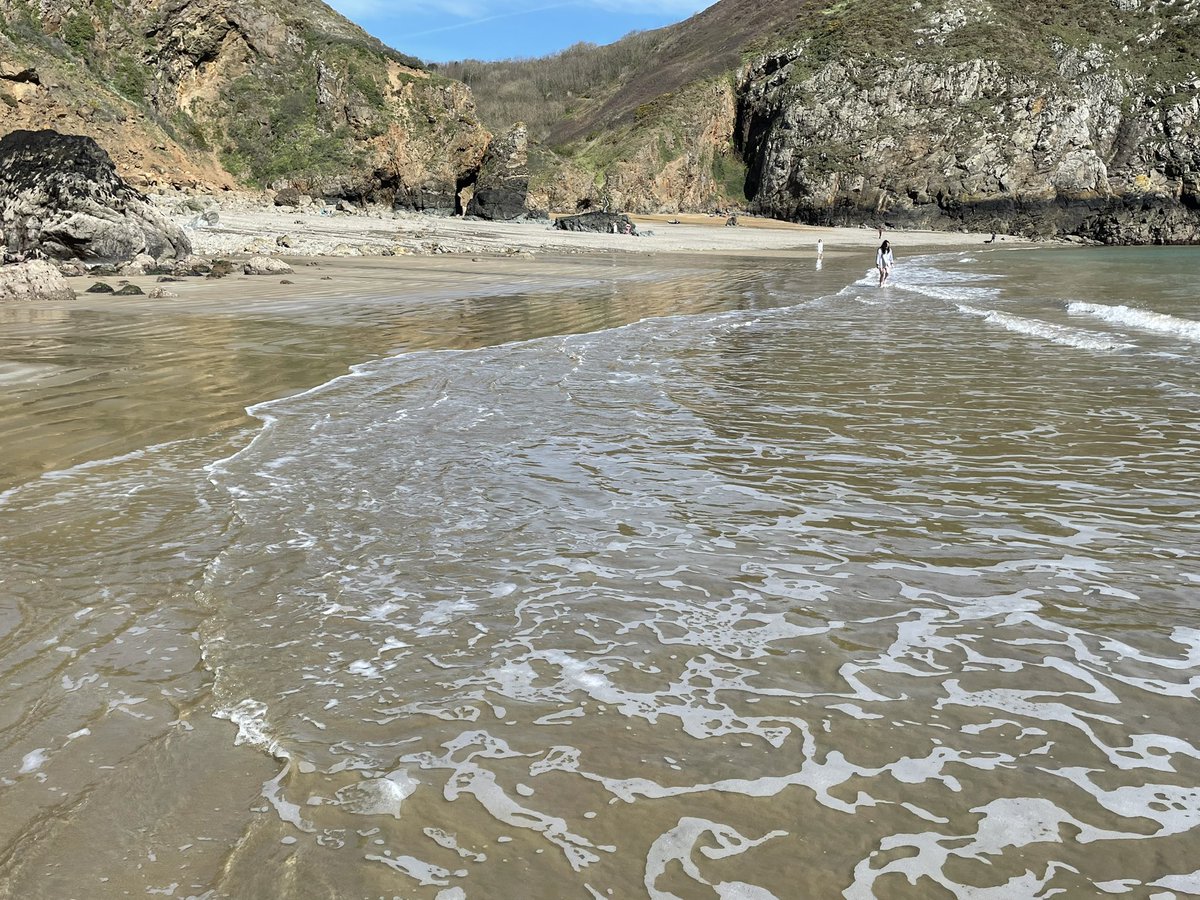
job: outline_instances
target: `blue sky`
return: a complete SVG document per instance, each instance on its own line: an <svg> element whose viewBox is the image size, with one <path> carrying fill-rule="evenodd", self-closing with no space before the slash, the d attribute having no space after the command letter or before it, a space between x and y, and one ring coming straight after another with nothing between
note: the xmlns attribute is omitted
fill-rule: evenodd
<svg viewBox="0 0 1200 900"><path fill-rule="evenodd" d="M680 21L710 5L714 0L505 0L326 0L331 6L397 50L432 63L471 58L488 60L548 55L580 41L605 45L632 31L654 28Z"/></svg>

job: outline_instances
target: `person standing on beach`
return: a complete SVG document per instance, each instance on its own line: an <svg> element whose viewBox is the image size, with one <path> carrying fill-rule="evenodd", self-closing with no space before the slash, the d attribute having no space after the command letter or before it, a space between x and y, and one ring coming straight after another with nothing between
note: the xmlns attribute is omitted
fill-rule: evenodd
<svg viewBox="0 0 1200 900"><path fill-rule="evenodd" d="M816 257L819 262L823 259L823 239L818 239L816 247Z"/></svg>
<svg viewBox="0 0 1200 900"><path fill-rule="evenodd" d="M882 287L887 281L890 276L890 272L894 262L893 253L888 240L884 240L877 251L876 266L879 272L879 286Z"/></svg>

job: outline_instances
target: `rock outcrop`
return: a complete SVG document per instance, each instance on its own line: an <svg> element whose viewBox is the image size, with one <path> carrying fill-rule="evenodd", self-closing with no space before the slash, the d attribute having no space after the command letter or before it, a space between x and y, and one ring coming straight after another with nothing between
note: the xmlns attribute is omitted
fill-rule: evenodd
<svg viewBox="0 0 1200 900"><path fill-rule="evenodd" d="M129 260L142 253L156 258L181 258L191 253L190 243L181 229L158 213L144 196L122 181L106 152L90 138L47 131L15 131L0 139L0 231L10 253L21 255L33 253L56 259L107 262Z"/></svg>
<svg viewBox="0 0 1200 900"><path fill-rule="evenodd" d="M539 216L538 211L529 206L529 187L530 179L527 129L521 122L511 129L493 138L482 161L472 197L466 211L467 215L495 221L512 221Z"/></svg>
<svg viewBox="0 0 1200 900"><path fill-rule="evenodd" d="M583 232L621 234L637 234L636 227L628 215L599 211L595 211L578 215L562 217L555 220L554 227L561 230Z"/></svg>
<svg viewBox="0 0 1200 900"><path fill-rule="evenodd" d="M73 300L76 296L56 267L50 263L43 260L35 260L13 265L0 266L0 302L45 300L56 301Z"/></svg>
<svg viewBox="0 0 1200 900"><path fill-rule="evenodd" d="M1185 84L1153 84L1131 74L1118 57L1097 47L1081 52L1059 45L1052 74L1015 73L1004 61L983 59L961 62L873 61L835 60L813 69L805 43L755 61L742 75L738 139L751 164L748 186L752 209L778 218L833 225L886 223L894 227L951 228L1017 233L1032 236L1077 235L1108 243L1184 243L1200 241L1200 77Z"/></svg>

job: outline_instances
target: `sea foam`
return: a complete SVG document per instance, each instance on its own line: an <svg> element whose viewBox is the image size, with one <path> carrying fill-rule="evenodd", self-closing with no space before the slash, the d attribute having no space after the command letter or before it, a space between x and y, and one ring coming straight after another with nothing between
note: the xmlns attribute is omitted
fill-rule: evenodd
<svg viewBox="0 0 1200 900"><path fill-rule="evenodd" d="M1069 328L1045 322L1012 315L994 310L986 310L959 303L957 308L964 313L981 317L988 322L999 325L1012 332L1040 338L1054 343L1079 349L1106 351L1128 349L1134 346L1126 342L1118 341L1093 332Z"/></svg>
<svg viewBox="0 0 1200 900"><path fill-rule="evenodd" d="M1112 323L1160 333L1174 335L1193 341L1200 341L1200 322L1121 305L1115 306L1085 302L1071 302L1066 308L1071 315L1088 315Z"/></svg>

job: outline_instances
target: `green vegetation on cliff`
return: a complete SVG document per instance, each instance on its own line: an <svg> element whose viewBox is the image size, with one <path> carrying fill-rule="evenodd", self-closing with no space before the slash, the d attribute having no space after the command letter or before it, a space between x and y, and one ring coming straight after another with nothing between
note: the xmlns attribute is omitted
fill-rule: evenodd
<svg viewBox="0 0 1200 900"><path fill-rule="evenodd" d="M50 77L55 90L40 89L14 97L25 127L60 126L65 118L85 131L100 119L125 122L145 122L123 130L143 133L146 146L160 147L162 131L194 158L205 155L209 169L224 168L246 184L265 186L283 182L358 196L411 197L453 205L456 185L479 162L488 136L475 119L468 92L459 85L428 71L415 59L388 48L318 0L254 0L233 4L220 0L177 0L159 5L119 0L62 0L53 4L0 0L0 29L11 49Z"/></svg>

